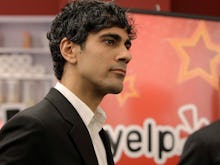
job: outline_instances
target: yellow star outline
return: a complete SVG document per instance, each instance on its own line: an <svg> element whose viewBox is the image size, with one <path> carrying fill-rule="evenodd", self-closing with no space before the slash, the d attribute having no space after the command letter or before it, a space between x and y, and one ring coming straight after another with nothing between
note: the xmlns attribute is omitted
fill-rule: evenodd
<svg viewBox="0 0 220 165"><path fill-rule="evenodd" d="M135 77L131 75L127 76L126 75L124 82L124 89L120 94L116 95L116 97L118 101L120 106L124 105L124 104L127 100L128 98L139 97L139 95L135 88Z"/></svg>
<svg viewBox="0 0 220 165"><path fill-rule="evenodd" d="M170 44L174 47L179 54L181 58L182 62L178 78L178 82L180 83L188 80L198 76L202 78L208 82L213 87L218 90L219 88L218 81L219 83L218 77L218 73L217 69L218 65L218 62L220 62L220 46L212 42L210 38L209 34L204 21L200 21L198 26L197 28L190 38L186 38L182 39L181 38L173 39L170 40ZM210 69L210 73L207 73L203 68L199 67L189 70L190 58L190 57L184 49L183 47L193 47L197 44L200 39L203 39L204 44L205 44L207 49L217 52L217 54L211 59L210 60L209 65Z"/></svg>

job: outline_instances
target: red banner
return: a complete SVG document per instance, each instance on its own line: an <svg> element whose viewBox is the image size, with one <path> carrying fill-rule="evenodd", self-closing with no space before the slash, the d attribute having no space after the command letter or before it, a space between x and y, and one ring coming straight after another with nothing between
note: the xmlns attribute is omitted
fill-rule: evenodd
<svg viewBox="0 0 220 165"><path fill-rule="evenodd" d="M185 140L191 133L217 119L218 117L219 105L219 74L220 52L220 22L204 20L165 16L141 14L132 14L134 18L137 27L138 37L133 43L132 52L133 58L129 65L128 73L124 83L124 88L123 92L117 95L110 95L105 98L102 104L103 109L106 111L108 117L106 129L110 135L113 148L114 158L118 165L139 164L158 165L156 164L172 165L176 165L179 159Z"/></svg>

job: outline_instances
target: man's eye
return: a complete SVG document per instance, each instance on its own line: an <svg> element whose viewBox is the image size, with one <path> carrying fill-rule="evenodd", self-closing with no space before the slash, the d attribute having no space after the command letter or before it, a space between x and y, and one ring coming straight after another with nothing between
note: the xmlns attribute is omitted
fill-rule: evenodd
<svg viewBox="0 0 220 165"><path fill-rule="evenodd" d="M106 42L105 43L108 45L114 45L115 44L115 40L109 39L104 41Z"/></svg>
<svg viewBox="0 0 220 165"><path fill-rule="evenodd" d="M131 47L131 42L127 42L126 44L125 42L125 47L129 50Z"/></svg>

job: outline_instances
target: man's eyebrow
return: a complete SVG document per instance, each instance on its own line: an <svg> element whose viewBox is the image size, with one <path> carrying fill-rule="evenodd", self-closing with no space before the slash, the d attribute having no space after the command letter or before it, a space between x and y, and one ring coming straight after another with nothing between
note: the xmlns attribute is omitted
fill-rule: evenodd
<svg viewBox="0 0 220 165"><path fill-rule="evenodd" d="M114 39L119 41L123 39L122 38L120 35L112 33L106 33L108 34L104 34L99 37L102 38L110 37L114 38ZM131 39L129 38L127 39L126 39L125 43L130 43L131 45Z"/></svg>
<svg viewBox="0 0 220 165"><path fill-rule="evenodd" d="M104 38L109 37L114 38L116 40L121 40L122 39L120 35L111 33L106 33L108 34L104 34L100 36L100 38Z"/></svg>

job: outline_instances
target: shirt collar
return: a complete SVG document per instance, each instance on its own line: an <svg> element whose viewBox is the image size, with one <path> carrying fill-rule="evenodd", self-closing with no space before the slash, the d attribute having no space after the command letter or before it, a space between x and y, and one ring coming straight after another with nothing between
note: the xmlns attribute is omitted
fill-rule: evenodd
<svg viewBox="0 0 220 165"><path fill-rule="evenodd" d="M96 128L97 126L97 132L99 132L102 128L104 124L106 119L106 115L104 111L99 107L98 107L96 112L95 112L94 116L92 120L94 121L95 125ZM93 121L89 122L92 123L92 122Z"/></svg>
<svg viewBox="0 0 220 165"><path fill-rule="evenodd" d="M96 123L97 121L98 126L101 129L106 119L106 115L104 111L99 107L97 107L97 109L95 113L81 100L72 92L62 84L59 82L57 82L54 88L56 89L63 94L66 99L72 104L77 111L80 116L87 127L89 126L93 119Z"/></svg>

